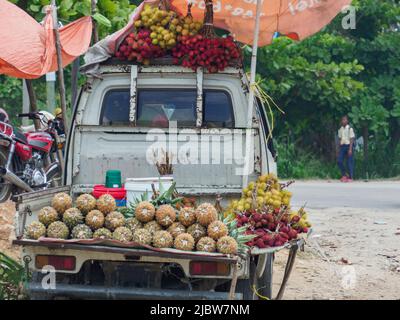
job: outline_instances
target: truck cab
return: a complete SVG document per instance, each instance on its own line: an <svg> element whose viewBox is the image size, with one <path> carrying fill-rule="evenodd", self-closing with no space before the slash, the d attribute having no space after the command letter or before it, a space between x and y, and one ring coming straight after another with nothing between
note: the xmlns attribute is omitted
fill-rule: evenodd
<svg viewBox="0 0 400 320"><path fill-rule="evenodd" d="M173 175L180 193L203 196L219 194L224 198L241 193L244 161L248 87L246 79L241 69L230 68L221 73L211 74L176 66L150 66L102 65L101 70L101 79L92 77L82 90L74 113L70 137L67 149L65 183L71 185L74 193L80 193L96 184L101 184L108 169L120 169L124 178L153 177L159 175L153 162L159 154L165 152L171 156L173 163ZM270 129L263 107L255 103L252 130L253 142L252 154L250 158L254 169L250 174L250 180L262 173L276 172L276 165L267 145Z"/></svg>
<svg viewBox="0 0 400 320"><path fill-rule="evenodd" d="M73 114L72 123L67 143L64 178L65 187L19 195L17 201L17 238L16 243L23 246L25 262L34 275L28 286L28 292L32 298L54 298L59 297L82 298L164 298L227 299L232 277L239 277L236 298L250 298L254 295L249 288L254 281L262 281L264 287L270 289L272 283L264 283L271 268L271 259L266 255L254 257L206 257L201 255L152 252L143 249L112 247L96 245L60 244L21 239L25 225L37 218L37 213L42 207L50 204L52 196L61 190L69 192L75 197L82 193L91 192L95 184L103 184L106 171L112 169L122 170L123 179L159 176L155 164L161 155L168 153L173 161L173 176L178 191L184 195L189 195L214 203L217 195L221 196L224 204L231 198L240 196L243 185L246 131L251 130L251 165L250 180L255 180L259 175L276 171L276 164L267 143L271 135L268 120L261 102L255 99L251 129L247 127L249 86L243 70L239 68L228 68L222 72L211 74L200 69L196 71L178 66L166 65L140 66L109 62L100 66L100 74L96 77L88 77L80 92ZM45 290L41 284L43 266L50 261L56 262L57 285L55 290Z"/></svg>

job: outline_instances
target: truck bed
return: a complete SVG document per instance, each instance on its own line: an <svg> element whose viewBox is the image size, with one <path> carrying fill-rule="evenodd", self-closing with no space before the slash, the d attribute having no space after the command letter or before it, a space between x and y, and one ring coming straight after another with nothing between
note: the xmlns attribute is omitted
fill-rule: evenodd
<svg viewBox="0 0 400 320"><path fill-rule="evenodd" d="M192 261L212 261L228 263L236 263L238 259L236 256L229 256L206 254L191 252L192 253L165 251L157 251L144 249L103 245L97 245L62 242L44 242L36 240L19 239L12 242L16 245L38 247L43 247L51 249L69 249L90 252L115 253L123 255L133 260L136 257L144 256L151 257L155 257L183 259L189 259Z"/></svg>

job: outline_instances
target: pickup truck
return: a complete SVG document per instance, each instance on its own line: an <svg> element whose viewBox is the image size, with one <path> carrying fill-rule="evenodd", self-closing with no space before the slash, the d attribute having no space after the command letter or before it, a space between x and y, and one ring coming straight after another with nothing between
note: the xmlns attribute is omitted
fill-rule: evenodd
<svg viewBox="0 0 400 320"><path fill-rule="evenodd" d="M215 202L216 194L226 201L241 194L243 177L240 170L243 166L249 86L243 70L239 68L228 68L222 72L211 74L199 69L195 71L182 67L164 64L147 66L129 65L109 61L100 65L100 76L88 77L81 89L73 111L72 124L67 142L65 161L64 186L46 190L17 195L17 243L23 247L23 258L32 275L26 289L32 299L76 298L116 298L207 299L248 299L257 298L252 287L261 288L259 293L271 297L271 286L273 255L269 253L236 257L216 257L191 254L160 253L142 249L67 243L50 243L23 239L23 230L28 223L36 219L39 208L49 205L54 194L61 191L69 192L73 197L92 190L94 185L104 183L105 172L110 169L120 169L124 178L157 177L157 169L149 159L165 138L169 143L167 150L174 155L173 175L178 191L204 201ZM261 174L276 172L276 164L267 143L271 130L262 102L255 98L251 133L253 140L250 159L254 167L249 179L254 180ZM43 273L41 268L46 264L53 265L56 271L56 288L50 289L42 286Z"/></svg>

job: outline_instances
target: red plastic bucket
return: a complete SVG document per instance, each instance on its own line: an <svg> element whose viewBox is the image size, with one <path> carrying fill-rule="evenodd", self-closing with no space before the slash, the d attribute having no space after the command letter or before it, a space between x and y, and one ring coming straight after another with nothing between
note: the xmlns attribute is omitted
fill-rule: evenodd
<svg viewBox="0 0 400 320"><path fill-rule="evenodd" d="M93 195L95 198L99 198L101 195L105 194L109 194L113 196L116 200L124 200L126 197L126 191L124 187L120 188L107 188L103 185L95 185L93 189Z"/></svg>

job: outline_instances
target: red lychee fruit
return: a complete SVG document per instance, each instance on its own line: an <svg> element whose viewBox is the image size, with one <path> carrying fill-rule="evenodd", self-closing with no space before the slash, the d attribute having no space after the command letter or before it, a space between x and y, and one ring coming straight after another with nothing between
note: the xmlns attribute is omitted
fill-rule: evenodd
<svg viewBox="0 0 400 320"><path fill-rule="evenodd" d="M273 218L272 214L267 214L266 219L267 221L271 223L274 222L274 218Z"/></svg>
<svg viewBox="0 0 400 320"><path fill-rule="evenodd" d="M262 239L258 239L256 243L256 246L259 248L265 248L265 245L263 240Z"/></svg>
<svg viewBox="0 0 400 320"><path fill-rule="evenodd" d="M286 226L284 226L280 228L280 231L287 234L289 232L289 228Z"/></svg>
<svg viewBox="0 0 400 320"><path fill-rule="evenodd" d="M300 217L296 215L292 217L291 222L296 223L300 220Z"/></svg>
<svg viewBox="0 0 400 320"><path fill-rule="evenodd" d="M274 223L268 223L267 228L271 231L275 231L276 227L276 224Z"/></svg>
<svg viewBox="0 0 400 320"><path fill-rule="evenodd" d="M297 238L297 231L293 229L291 229L288 233L288 235L290 239L294 239Z"/></svg>
<svg viewBox="0 0 400 320"><path fill-rule="evenodd" d="M256 213L252 216L255 222L260 222L261 220L261 214L257 213Z"/></svg>

